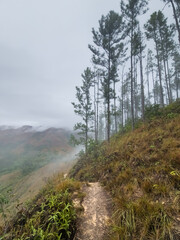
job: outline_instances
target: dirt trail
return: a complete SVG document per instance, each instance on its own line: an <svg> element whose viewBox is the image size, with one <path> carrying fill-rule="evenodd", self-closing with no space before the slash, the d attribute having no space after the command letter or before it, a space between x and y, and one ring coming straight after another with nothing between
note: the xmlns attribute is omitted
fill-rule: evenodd
<svg viewBox="0 0 180 240"><path fill-rule="evenodd" d="M82 204L84 209L84 214L80 217L78 226L78 230L74 240L105 240L107 236L108 222L110 215L110 210L111 200L107 193L105 191L103 187L97 182L98 183L92 183L88 184L91 186L86 186L84 190L85 191L86 195Z"/></svg>

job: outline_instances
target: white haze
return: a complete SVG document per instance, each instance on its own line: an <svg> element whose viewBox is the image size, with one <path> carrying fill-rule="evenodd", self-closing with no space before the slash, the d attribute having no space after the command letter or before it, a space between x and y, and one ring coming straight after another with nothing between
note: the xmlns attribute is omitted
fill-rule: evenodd
<svg viewBox="0 0 180 240"><path fill-rule="evenodd" d="M82 150L82 146L79 146L75 148L71 152L67 153L66 154L62 156L61 154L57 155L55 159L50 163L46 165L38 170L32 173L32 176L30 173L30 177L34 177L33 176L38 174L39 178L38 182L41 181L47 180L47 179L52 177L52 176L60 173L61 174L67 175L69 171L75 163L78 156L78 153Z"/></svg>
<svg viewBox="0 0 180 240"><path fill-rule="evenodd" d="M68 0L64 1L54 0L1 0L0 3L0 93L0 125L5 125L22 126L22 125L67 127L72 128L79 118L75 116L71 102L75 100L75 86L81 85L81 74L87 66L91 66L91 54L88 48L88 44L92 42L92 27L98 29L98 21L102 14L107 14L111 9L120 12L120 0ZM150 0L150 11L148 17L152 11L162 10L164 5L161 0ZM166 7L165 11L172 19L172 10ZM141 22L146 19L142 17Z"/></svg>

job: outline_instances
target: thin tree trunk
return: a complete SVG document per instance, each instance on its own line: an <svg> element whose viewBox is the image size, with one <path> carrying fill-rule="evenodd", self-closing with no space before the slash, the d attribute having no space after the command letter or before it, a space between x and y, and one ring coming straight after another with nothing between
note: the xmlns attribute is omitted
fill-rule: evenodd
<svg viewBox="0 0 180 240"><path fill-rule="evenodd" d="M168 83L167 73L166 69L166 65L164 57L164 53L163 55L163 59L164 69L165 73L164 71L165 75L165 79L167 92L168 99L168 103L170 103L170 95Z"/></svg>
<svg viewBox="0 0 180 240"><path fill-rule="evenodd" d="M178 89L179 91L179 86L178 75L176 71L176 77L175 75L176 79L176 96L177 100L179 98Z"/></svg>
<svg viewBox="0 0 180 240"><path fill-rule="evenodd" d="M88 125L87 116L86 118L86 125L85 138L85 154L87 155L88 139Z"/></svg>
<svg viewBox="0 0 180 240"><path fill-rule="evenodd" d="M94 126L95 136L95 140L97 143L97 119L96 104L96 82L94 79L94 114L95 112L94 116L95 114L94 119Z"/></svg>
<svg viewBox="0 0 180 240"><path fill-rule="evenodd" d="M143 71L142 56L142 50L140 50L140 68L141 82L141 106L142 116L143 122L145 120L144 111L144 84L143 75Z"/></svg>
<svg viewBox="0 0 180 240"><path fill-rule="evenodd" d="M116 92L115 85L115 81L113 82L114 86L114 117L115 129L115 133L117 133L117 119L116 106Z"/></svg>
<svg viewBox="0 0 180 240"><path fill-rule="evenodd" d="M104 112L105 120L104 118L105 122L105 129L107 130L108 128L107 123L108 125L107 120L107 109L106 102L104 102ZM105 131L105 137L106 141L108 138L107 133L109 132L107 131Z"/></svg>
<svg viewBox="0 0 180 240"><path fill-rule="evenodd" d="M159 75L160 87L160 102L162 107L164 107L164 97L163 90L162 81L161 68L160 64L159 53L158 49L157 42L155 42L156 46L157 58L158 71Z"/></svg>
<svg viewBox="0 0 180 240"><path fill-rule="evenodd" d="M123 131L124 123L124 100L123 87L122 90L122 100L121 107L122 111L121 109L122 112L121 117L121 121L122 129Z"/></svg>
<svg viewBox="0 0 180 240"><path fill-rule="evenodd" d="M155 90L155 86L154 73L153 66L151 71L152 73L153 87L153 92L154 100L154 104L156 104Z"/></svg>
<svg viewBox="0 0 180 240"><path fill-rule="evenodd" d="M137 67L136 58L134 55L134 106L135 104L134 109L135 113L134 114L136 120L138 117L138 91L137 76Z"/></svg>
<svg viewBox="0 0 180 240"><path fill-rule="evenodd" d="M132 43L132 39L131 41L131 116L132 126L132 130L134 130L134 88L133 84L134 86L133 82L134 84L133 75L133 59L132 46L133 48Z"/></svg>
<svg viewBox="0 0 180 240"><path fill-rule="evenodd" d="M122 115L122 121L121 119L122 123L122 129L123 131L124 123L123 125L124 117L124 68L123 66L122 75L122 83L121 90L122 100L122 104L121 109L122 113L121 117Z"/></svg>
<svg viewBox="0 0 180 240"><path fill-rule="evenodd" d="M159 76L160 86L160 101L163 108L164 106L164 97L163 88L162 81L161 68L160 63L159 56L157 57L158 67Z"/></svg>
<svg viewBox="0 0 180 240"><path fill-rule="evenodd" d="M108 64L108 90L107 105L107 139L109 143L110 140L110 121L111 123L110 116L110 57L109 55Z"/></svg>
<svg viewBox="0 0 180 240"><path fill-rule="evenodd" d="M161 29L159 30L161 42L162 54L162 58L164 59L162 59L164 67L165 80L167 93L168 101L166 102L170 103L170 96L168 83L167 76L166 66L165 57L164 50L165 52L163 41L164 43L164 40L162 36L162 32Z"/></svg>
<svg viewBox="0 0 180 240"><path fill-rule="evenodd" d="M87 157L88 143L88 129L89 131L88 126L88 111L86 107L86 111L85 120L86 125L85 130L86 128L85 133L85 153ZM88 96L86 99L86 106L88 106Z"/></svg>
<svg viewBox="0 0 180 240"><path fill-rule="evenodd" d="M150 92L149 79L149 71L148 62L147 64L147 73L146 71L147 75L147 80L148 94L148 106L150 103Z"/></svg>
<svg viewBox="0 0 180 240"><path fill-rule="evenodd" d="M169 69L169 65L168 58L166 62L167 66L168 76L169 88L170 98L170 102L174 101L173 100L172 92L171 81L170 73Z"/></svg>
<svg viewBox="0 0 180 240"><path fill-rule="evenodd" d="M99 74L98 72L97 86L97 105L96 103L97 107L97 113L96 111L97 119L97 140L99 140Z"/></svg>

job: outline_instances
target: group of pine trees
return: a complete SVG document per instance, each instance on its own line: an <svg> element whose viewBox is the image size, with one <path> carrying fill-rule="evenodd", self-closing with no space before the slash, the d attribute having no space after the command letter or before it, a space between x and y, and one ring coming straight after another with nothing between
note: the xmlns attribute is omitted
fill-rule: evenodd
<svg viewBox="0 0 180 240"><path fill-rule="evenodd" d="M82 77L82 86L76 88L76 93L77 103L73 103L75 113L82 117L82 122L76 124L74 129L78 131L79 138L74 138L74 142L84 144L86 153L89 141L93 136L95 141L107 139L109 141L111 135L117 132L124 127L127 123L131 123L132 130L137 119L145 117L145 107L155 103L163 106L170 103L179 97L180 83L180 0L163 0L165 4L171 6L175 24L168 24L168 19L160 10L151 14L149 20L142 26L139 21L138 16L145 14L148 10L148 0L130 0L126 1L122 0L120 4L120 14L111 10L106 16L103 15L99 21L99 26L98 30L92 29L93 41L89 48L92 53L92 60L93 66L84 70ZM145 43L148 40L152 44L150 50Z"/></svg>

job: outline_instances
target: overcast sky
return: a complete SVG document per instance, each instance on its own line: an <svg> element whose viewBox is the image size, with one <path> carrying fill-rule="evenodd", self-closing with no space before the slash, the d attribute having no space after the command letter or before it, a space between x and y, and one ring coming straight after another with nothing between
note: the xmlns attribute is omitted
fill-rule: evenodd
<svg viewBox="0 0 180 240"><path fill-rule="evenodd" d="M77 120L70 102L75 101L75 85L81 85L81 74L86 67L90 66L91 53L87 45L92 42L92 35L91 30L93 26L97 30L99 20L102 14L107 14L110 9L119 12L119 4L120 0L0 0L0 125L13 125L20 126L25 124L39 126L51 126L72 128ZM164 4L159 0L150 0L151 12L163 8ZM170 7L167 10L172 18L172 13Z"/></svg>

